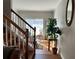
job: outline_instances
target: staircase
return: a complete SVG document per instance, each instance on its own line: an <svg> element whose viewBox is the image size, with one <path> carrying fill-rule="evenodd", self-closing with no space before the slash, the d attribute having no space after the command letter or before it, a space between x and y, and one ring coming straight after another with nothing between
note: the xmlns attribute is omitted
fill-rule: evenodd
<svg viewBox="0 0 79 59"><path fill-rule="evenodd" d="M5 15L3 15L3 42L4 46L9 47L15 47L19 49L20 49L20 58L23 59L32 59L35 54L35 46L36 34L36 30L35 26L34 28L21 17L14 11L11 9L11 18L10 18Z"/></svg>

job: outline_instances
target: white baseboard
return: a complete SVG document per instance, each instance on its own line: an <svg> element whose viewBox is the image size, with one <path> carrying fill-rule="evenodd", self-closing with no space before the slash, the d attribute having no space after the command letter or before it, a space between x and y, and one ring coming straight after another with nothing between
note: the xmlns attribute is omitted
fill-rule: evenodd
<svg viewBox="0 0 79 59"><path fill-rule="evenodd" d="M62 53L60 53L61 58L64 59L64 57Z"/></svg>

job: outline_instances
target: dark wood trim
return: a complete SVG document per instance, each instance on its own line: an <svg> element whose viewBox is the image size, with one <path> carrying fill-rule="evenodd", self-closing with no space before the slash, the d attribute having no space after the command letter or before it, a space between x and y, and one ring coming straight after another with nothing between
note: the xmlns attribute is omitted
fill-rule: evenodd
<svg viewBox="0 0 79 59"><path fill-rule="evenodd" d="M34 30L34 28L28 23L21 17L13 10L11 8L11 11L15 14L25 23Z"/></svg>
<svg viewBox="0 0 79 59"><path fill-rule="evenodd" d="M28 59L28 29L26 29L26 49L25 47L26 50L25 55L25 59Z"/></svg>
<svg viewBox="0 0 79 59"><path fill-rule="evenodd" d="M34 53L36 48L36 46L35 48L36 44L36 27L34 27Z"/></svg>
<svg viewBox="0 0 79 59"><path fill-rule="evenodd" d="M68 24L67 18L67 14L69 2L69 0L67 0L66 11L66 24L68 27L71 26L73 19L73 18L75 11L75 0L71 0L72 6L71 17L70 15L71 18L69 23Z"/></svg>

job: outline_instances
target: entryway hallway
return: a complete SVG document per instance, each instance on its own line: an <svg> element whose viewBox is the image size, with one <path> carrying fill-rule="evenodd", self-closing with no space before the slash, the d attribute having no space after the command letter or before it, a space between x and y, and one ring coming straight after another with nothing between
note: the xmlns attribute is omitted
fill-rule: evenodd
<svg viewBox="0 0 79 59"><path fill-rule="evenodd" d="M66 21L66 9L67 1L70 1L68 0L3 0L3 58L5 59L75 59L75 45L74 47L75 43L75 15L73 15L73 21L71 26L69 27L67 26ZM47 26L49 23L48 18L52 18L51 17L56 19L57 21L57 27L59 27L62 32L62 35L58 38L57 43L57 49L54 50L57 51L58 54L57 55L53 55L52 46L54 46L50 43L49 45L48 38L49 40L47 33ZM33 28L29 23L29 22L25 21L28 19L43 19L43 30L39 33L43 32L43 35L39 35L37 36L36 34L38 29L37 29L35 25L34 26ZM47 40L48 41L43 41L43 40ZM40 39L42 40L37 40ZM37 22L36 23L37 25ZM49 48L51 49L48 49ZM61 58L60 57L61 55Z"/></svg>

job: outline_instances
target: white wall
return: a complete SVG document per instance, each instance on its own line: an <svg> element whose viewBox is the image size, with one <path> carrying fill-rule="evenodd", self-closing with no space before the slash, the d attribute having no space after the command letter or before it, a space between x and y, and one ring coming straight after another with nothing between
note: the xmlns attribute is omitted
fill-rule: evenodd
<svg viewBox="0 0 79 59"><path fill-rule="evenodd" d="M19 15L23 17L24 18L30 18L28 17L33 18L47 18L52 16L53 18L54 14L53 11L18 11Z"/></svg>
<svg viewBox="0 0 79 59"><path fill-rule="evenodd" d="M58 25L62 30L63 33L60 40L60 53L62 57L62 59L75 59L75 17L74 17L72 25L69 27L66 26L65 19L66 5L67 0L61 0L61 1L57 7L55 11L55 18L57 18L58 24Z"/></svg>

